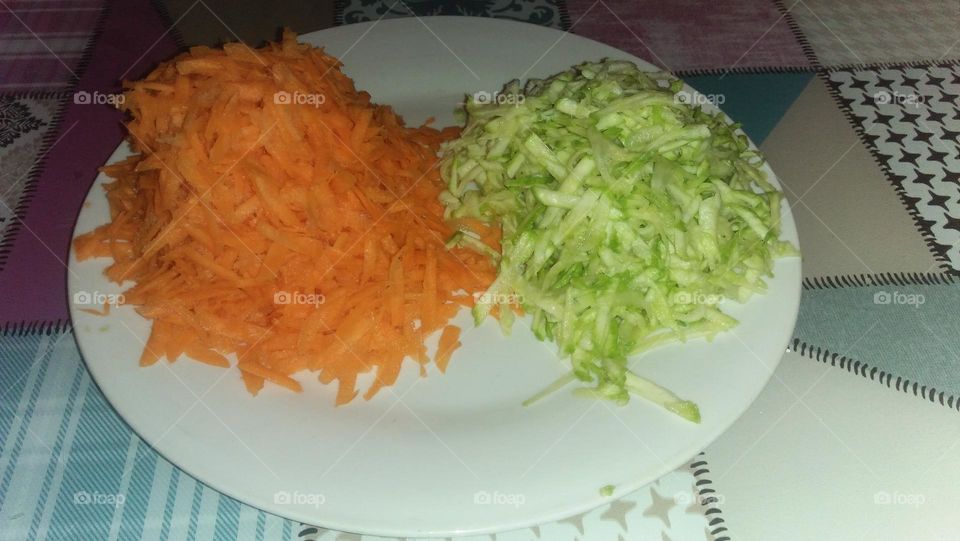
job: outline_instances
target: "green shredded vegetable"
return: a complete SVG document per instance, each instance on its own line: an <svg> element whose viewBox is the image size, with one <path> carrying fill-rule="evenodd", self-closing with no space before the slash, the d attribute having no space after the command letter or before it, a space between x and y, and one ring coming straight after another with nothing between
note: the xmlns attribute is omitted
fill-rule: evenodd
<svg viewBox="0 0 960 541"><path fill-rule="evenodd" d="M441 196L448 218L469 217L502 224L502 254L489 254L498 265L498 276L472 314L479 325L501 298L517 299L532 319L532 330L539 339L556 341L561 355L572 362L572 372L526 402L532 403L574 379L589 384L588 394L625 404L633 392L693 422L700 422L698 406L629 371L628 357L668 342L714 336L738 323L716 305L723 299L742 301L765 291L776 257L798 254L791 244L779 239L781 196L761 169L763 161L736 125L730 125L722 114L706 112L676 97L683 83L666 73L643 72L630 62L607 60L582 64L548 79L508 83L500 93L509 97L485 104L466 100L467 124L461 136L445 145L441 167L447 189ZM501 324L507 333L514 318L501 316ZM480 243L460 236L451 243ZM506 303L500 304L500 314L512 313Z"/></svg>

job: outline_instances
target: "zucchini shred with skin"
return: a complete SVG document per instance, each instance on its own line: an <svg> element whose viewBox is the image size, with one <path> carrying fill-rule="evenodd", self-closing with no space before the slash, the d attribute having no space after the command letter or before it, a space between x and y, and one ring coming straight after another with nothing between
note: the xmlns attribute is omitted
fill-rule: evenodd
<svg viewBox="0 0 960 541"><path fill-rule="evenodd" d="M465 228L447 243L483 250L498 264L498 276L472 311L478 326L494 309L506 334L514 321L511 302L532 316L531 329L538 339L556 341L561 356L571 360L572 371L524 403L531 403L577 379L590 385L575 392L626 403L633 392L691 421L701 420L697 405L630 371L627 358L663 344L700 337L710 339L738 323L716 305L724 298L745 302L752 294L765 292L776 257L800 255L790 243L780 240L781 193L766 179L761 155L750 147L749 139L721 113L706 112L681 98L683 82L666 73L642 71L631 62L607 60L581 64L547 79L507 83L497 100L465 101L466 126L460 137L444 144L440 171L448 187L441 195L446 218L454 221L472 219L501 224L503 233L500 253L488 248Z"/></svg>

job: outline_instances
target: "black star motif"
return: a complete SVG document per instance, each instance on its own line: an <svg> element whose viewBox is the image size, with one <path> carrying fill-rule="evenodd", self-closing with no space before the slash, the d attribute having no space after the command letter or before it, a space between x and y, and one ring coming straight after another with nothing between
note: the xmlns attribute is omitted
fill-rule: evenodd
<svg viewBox="0 0 960 541"><path fill-rule="evenodd" d="M917 223L920 228L924 230L931 230L937 223L933 220L918 219ZM918 198L911 202L912 207L910 208L915 208L917 203L921 200Z"/></svg>
<svg viewBox="0 0 960 541"><path fill-rule="evenodd" d="M875 124L883 124L890 128L891 126L890 122L895 118L891 115L884 115L877 110Z"/></svg>
<svg viewBox="0 0 960 541"><path fill-rule="evenodd" d="M954 104L958 97L949 93L945 90L941 88L941 96L937 101L950 105Z"/></svg>
<svg viewBox="0 0 960 541"><path fill-rule="evenodd" d="M890 180L897 186L901 186L902 187L906 177L891 172L890 176ZM904 197L907 197L904 193Z"/></svg>
<svg viewBox="0 0 960 541"><path fill-rule="evenodd" d="M946 115L946 113L937 112L931 109L928 111L927 120L931 122L941 123Z"/></svg>
<svg viewBox="0 0 960 541"><path fill-rule="evenodd" d="M887 137L886 142L897 144L902 144L903 139L906 137L906 134L901 134L891 131Z"/></svg>
<svg viewBox="0 0 960 541"><path fill-rule="evenodd" d="M938 243L935 241L931 241L930 243L932 250L936 254L946 259L948 252L954 248L953 246L949 246L942 244Z"/></svg>
<svg viewBox="0 0 960 541"><path fill-rule="evenodd" d="M944 170L944 175L943 182L949 182L957 184L960 184L960 173L947 170Z"/></svg>
<svg viewBox="0 0 960 541"><path fill-rule="evenodd" d="M945 214L947 221L943 228L952 229L960 232L960 219L952 217L948 214Z"/></svg>
<svg viewBox="0 0 960 541"><path fill-rule="evenodd" d="M918 130L914 136L914 139L928 144L930 140L933 135L932 133L925 132Z"/></svg>
<svg viewBox="0 0 960 541"><path fill-rule="evenodd" d="M933 189L932 182L934 175L920 171L917 171L917 175L914 180L918 183L925 184L931 189Z"/></svg>
<svg viewBox="0 0 960 541"><path fill-rule="evenodd" d="M900 160L903 163L911 163L915 168L918 167L917 161L920 157L920 154L917 154L906 151L904 151Z"/></svg>
<svg viewBox="0 0 960 541"><path fill-rule="evenodd" d="M916 87L920 82L920 80L907 77L905 74L902 79L903 84L912 88L916 88Z"/></svg>
<svg viewBox="0 0 960 541"><path fill-rule="evenodd" d="M879 76L877 80L876 86L889 89L891 88L895 81L891 79L885 79Z"/></svg>
<svg viewBox="0 0 960 541"><path fill-rule="evenodd" d="M946 204L949 200L949 196L936 194L931 191L928 192L930 197L929 204L932 206L938 206L942 208L946 211L948 208Z"/></svg>
<svg viewBox="0 0 960 541"><path fill-rule="evenodd" d="M0 147L4 147L8 146L21 136L40 127L46 123L32 115L28 107L12 98L2 98L0 101Z"/></svg>
<svg viewBox="0 0 960 541"><path fill-rule="evenodd" d="M915 125L917 120L919 119L920 115L918 114L911 113L904 111L900 120L904 123L908 124Z"/></svg>
<svg viewBox="0 0 960 541"><path fill-rule="evenodd" d="M934 77L932 73L929 73L927 79L927 84L937 87L941 87L944 82L945 82L945 78Z"/></svg>
<svg viewBox="0 0 960 541"><path fill-rule="evenodd" d="M908 205L909 208L916 208L921 199L920 197L912 197L907 195L903 195L904 202ZM926 228L928 229L934 222L930 222ZM918 221L922 222L922 219L918 219Z"/></svg>
<svg viewBox="0 0 960 541"><path fill-rule="evenodd" d="M960 131L953 131L945 129L944 128L943 132L943 139L953 142L960 140Z"/></svg>
<svg viewBox="0 0 960 541"><path fill-rule="evenodd" d="M868 81L856 78L853 78L853 81L850 86L851 89L859 89L866 93L866 85L870 82Z"/></svg>
<svg viewBox="0 0 960 541"><path fill-rule="evenodd" d="M876 147L876 141L881 137L877 134L871 134L864 132L863 137L870 146Z"/></svg>
<svg viewBox="0 0 960 541"><path fill-rule="evenodd" d="M932 147L928 147L929 155L929 161L936 162L945 165L945 158L947 157L947 153L939 151Z"/></svg>

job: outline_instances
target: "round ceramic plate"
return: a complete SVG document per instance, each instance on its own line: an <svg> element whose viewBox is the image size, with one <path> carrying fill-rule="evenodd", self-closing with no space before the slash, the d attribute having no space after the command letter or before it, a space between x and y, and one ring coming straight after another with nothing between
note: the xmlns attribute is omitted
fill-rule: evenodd
<svg viewBox="0 0 960 541"><path fill-rule="evenodd" d="M635 360L635 370L699 404L703 423L695 425L638 398L623 407L559 392L529 408L520 403L567 370L552 345L538 342L521 323L507 339L493 322L474 328L465 312L457 316L465 334L446 374L419 377L413 362L408 363L395 386L371 399L333 408L335 391L302 374L305 392L297 395L269 384L256 398L246 393L237 369L224 370L185 360L139 368L137 363L151 324L125 305L103 318L81 311L85 302L123 291L104 279L105 258L80 263L71 255L68 289L77 341L91 373L117 412L159 453L199 480L237 499L276 514L336 530L395 536L457 535L513 529L564 518L626 494L680 466L729 427L756 397L781 359L795 322L800 294L800 259L778 260L768 294L724 308L742 324L710 343L701 340L659 348ZM391 104L412 124L434 116L440 126L454 123L453 111L467 93L498 90L509 79L548 76L583 61L615 56L655 69L628 54L590 40L533 25L487 19L442 17L425 19L403 19L345 26L300 36L343 59L346 72L379 103ZM109 219L102 174L91 188L74 233L86 233ZM796 230L788 206L783 206L783 237L797 244ZM116 161L130 154L125 144L110 159ZM615 487L611 495L600 495L607 484Z"/></svg>

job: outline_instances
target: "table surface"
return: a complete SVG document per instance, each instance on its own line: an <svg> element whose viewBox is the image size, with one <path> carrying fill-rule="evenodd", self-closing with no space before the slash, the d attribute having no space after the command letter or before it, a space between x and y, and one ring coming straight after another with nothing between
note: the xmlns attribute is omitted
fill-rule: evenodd
<svg viewBox="0 0 960 541"><path fill-rule="evenodd" d="M297 523L259 511L205 487L161 458L124 424L92 383L77 350L66 311L65 264L74 219L98 168L124 136L118 113L97 101L119 90L119 80L139 77L186 46L240 38L252 43L275 38L279 24L304 32L328 26L394 17L422 16L427 32L431 14L501 17L562 29L619 47L676 73L735 118L762 149L780 177L799 228L804 254L803 298L793 342L762 395L730 430L675 472L613 504L558 522L477 539L526 540L960 539L960 416L960 339L956 314L960 293L960 37L960 0L881 1L767 0L662 3L645 0L436 0L255 3L217 1L1 0L0 15L0 539L374 539Z"/></svg>

